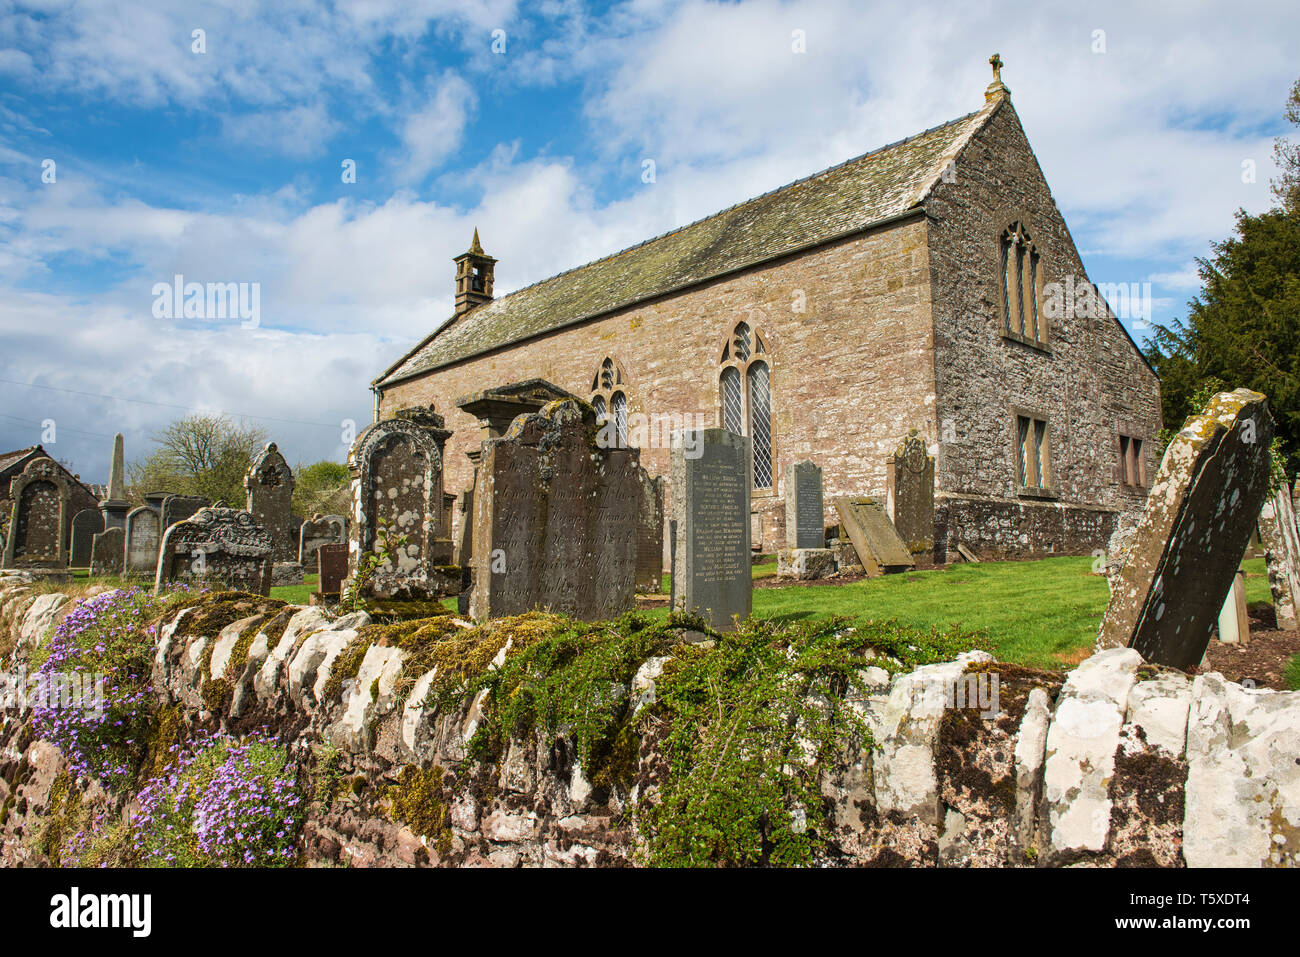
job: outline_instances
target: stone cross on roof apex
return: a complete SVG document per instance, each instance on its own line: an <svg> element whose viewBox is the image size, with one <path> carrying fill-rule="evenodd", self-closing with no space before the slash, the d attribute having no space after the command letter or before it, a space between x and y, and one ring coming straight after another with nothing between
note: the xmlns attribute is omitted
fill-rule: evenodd
<svg viewBox="0 0 1300 957"><path fill-rule="evenodd" d="M988 61L992 68L993 74L993 80L986 89L985 94L986 102L990 102L1000 97L1009 96L1010 90L1002 81L1001 73L1004 63L999 54L995 52Z"/></svg>

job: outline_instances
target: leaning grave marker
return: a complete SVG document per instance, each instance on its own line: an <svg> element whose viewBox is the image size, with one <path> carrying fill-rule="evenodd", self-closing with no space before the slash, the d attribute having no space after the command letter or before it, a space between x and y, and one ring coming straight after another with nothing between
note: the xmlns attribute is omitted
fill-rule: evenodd
<svg viewBox="0 0 1300 957"><path fill-rule="evenodd" d="M571 398L552 401L537 412L518 417L503 437L483 442L474 497L473 570L469 612L476 620L518 614L537 608L563 613L582 620L614 618L634 607L638 521L641 498L639 453L636 449L604 448L597 440L595 409L580 400Z"/></svg>
<svg viewBox="0 0 1300 957"><path fill-rule="evenodd" d="M1200 664L1269 490L1270 446L1275 428L1264 395L1244 389L1216 395L1201 414L1190 417L1168 446L1098 632L1097 649L1130 646L1152 663L1183 669Z"/></svg>
<svg viewBox="0 0 1300 957"><path fill-rule="evenodd" d="M671 606L675 612L701 612L716 631L728 631L734 627L733 617L746 618L752 613L751 525L750 510L752 463L751 440L721 428L674 432L670 454L672 502L670 524L672 563Z"/></svg>
<svg viewBox="0 0 1300 957"><path fill-rule="evenodd" d="M125 574L155 575L161 538L160 517L154 509L147 505L133 509L126 517L125 532Z"/></svg>
<svg viewBox="0 0 1300 957"><path fill-rule="evenodd" d="M881 505L872 498L856 498L847 496L834 499L834 504L843 528L853 545L861 565L868 576L875 577L888 572L899 571L914 567L914 561L906 543L899 535Z"/></svg>

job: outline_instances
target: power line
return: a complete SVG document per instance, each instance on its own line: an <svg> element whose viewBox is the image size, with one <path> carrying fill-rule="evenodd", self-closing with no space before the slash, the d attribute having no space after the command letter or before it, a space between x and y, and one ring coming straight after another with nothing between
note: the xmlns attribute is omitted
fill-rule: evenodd
<svg viewBox="0 0 1300 957"><path fill-rule="evenodd" d="M202 412L215 411L221 414L235 417L257 419L270 422L304 425L337 430L341 426L337 423L324 423L282 418L256 414L221 410L208 410L180 405L70 389L0 378L0 383L32 388L42 389L76 395L172 409L189 412Z"/></svg>
<svg viewBox="0 0 1300 957"><path fill-rule="evenodd" d="M113 439L114 435L90 431L68 426L61 426L56 423L56 431L65 431L95 437ZM44 429L44 423L23 419L18 417L0 413L0 417L22 425L32 427L38 429Z"/></svg>

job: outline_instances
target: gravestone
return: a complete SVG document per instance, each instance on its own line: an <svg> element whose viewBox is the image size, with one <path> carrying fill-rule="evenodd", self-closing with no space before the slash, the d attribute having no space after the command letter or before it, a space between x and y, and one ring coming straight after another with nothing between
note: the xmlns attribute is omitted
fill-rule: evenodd
<svg viewBox="0 0 1300 957"><path fill-rule="evenodd" d="M342 585L348 574L348 543L323 543L316 549L316 558L319 578L317 592L324 595L337 596L341 591Z"/></svg>
<svg viewBox="0 0 1300 957"><path fill-rule="evenodd" d="M90 569L90 575L94 577L107 576L115 577L123 575L125 554L125 530L121 527L111 526L93 536Z"/></svg>
<svg viewBox="0 0 1300 957"><path fill-rule="evenodd" d="M161 517L163 504L170 493L156 491L147 493L144 496L145 504L154 509Z"/></svg>
<svg viewBox="0 0 1300 957"><path fill-rule="evenodd" d="M483 442L474 499L473 584L468 613L478 620L522 613L538 608L590 621L616 617L634 607L638 520L641 498L639 453L636 449L604 448L598 442L595 410L585 402L572 398L550 402L539 411L517 418L503 437Z"/></svg>
<svg viewBox="0 0 1300 957"><path fill-rule="evenodd" d="M1168 446L1098 633L1097 649L1130 646L1152 663L1183 669L1200 664L1269 490L1270 447L1275 427L1264 396L1246 389L1216 395L1201 414L1190 417Z"/></svg>
<svg viewBox="0 0 1300 957"><path fill-rule="evenodd" d="M427 600L456 593L460 586L460 568L451 565L452 543L443 524L443 449L450 432L443 427L443 418L430 408L401 409L391 418L373 424L358 436L347 458L352 481L353 515L350 532L349 571L354 573L362 556L385 552L386 543L406 535L406 544L387 553L366 587L367 597L398 600Z"/></svg>
<svg viewBox="0 0 1300 957"><path fill-rule="evenodd" d="M1259 516L1259 535L1265 554L1267 572L1279 629L1290 630L1297 628L1297 606L1300 602L1300 538L1289 488L1283 482L1265 501Z"/></svg>
<svg viewBox="0 0 1300 957"><path fill-rule="evenodd" d="M935 461L929 454L925 442L916 429L911 429L908 435L894 452L887 459L887 476L886 510L898 535L913 555L934 551L934 483Z"/></svg>
<svg viewBox="0 0 1300 957"><path fill-rule="evenodd" d="M322 545L342 543L346 544L347 538L346 517L339 515L324 515L316 514L310 519L302 522L299 534L298 561L304 568L311 568L315 563L316 552Z"/></svg>
<svg viewBox="0 0 1300 957"><path fill-rule="evenodd" d="M726 632L734 627L733 617L747 618L752 610L751 534L750 513L751 440L724 429L714 428L674 433L670 454L670 482L672 498L669 526L672 561L671 606L676 611L701 613L713 629Z"/></svg>
<svg viewBox="0 0 1300 957"><path fill-rule="evenodd" d="M247 497L246 509L253 519L273 537L273 562L296 562L298 543L290 536L291 502L295 481L291 470L275 442L270 442L254 460L244 480Z"/></svg>
<svg viewBox="0 0 1300 957"><path fill-rule="evenodd" d="M867 575L873 577L914 567L912 555L907 545L898 534L884 509L872 498L839 497L834 503L843 531L852 543L860 564Z"/></svg>
<svg viewBox="0 0 1300 957"><path fill-rule="evenodd" d="M1217 624L1220 642L1245 646L1250 643L1248 608L1245 596L1244 572L1239 569L1234 578L1232 586L1218 616Z"/></svg>
<svg viewBox="0 0 1300 957"><path fill-rule="evenodd" d="M147 505L132 510L127 516L125 530L125 573L129 575L144 575L152 577L156 574L161 537L161 522L158 512Z"/></svg>
<svg viewBox="0 0 1300 957"><path fill-rule="evenodd" d="M164 531L175 523L188 519L201 509L210 505L209 500L201 496L169 494L162 501L162 527Z"/></svg>
<svg viewBox="0 0 1300 957"><path fill-rule="evenodd" d="M93 536L104 530L103 515L98 509L87 508L77 512L72 521L70 557L70 566L76 568L86 568L90 567L92 542Z"/></svg>
<svg viewBox="0 0 1300 957"><path fill-rule="evenodd" d="M155 580L155 590L160 594L170 583L177 582L268 595L270 591L273 545L270 533L256 523L249 512L216 506L201 509L192 516L167 528L163 536Z"/></svg>
<svg viewBox="0 0 1300 957"><path fill-rule="evenodd" d="M479 432L465 454L475 468L469 487L460 496L461 529L456 555L462 577L458 605L459 614L468 615L474 565L473 559L474 495L483 442L504 436L512 423L518 416L536 412L552 401L576 397L567 391L543 379L535 378L492 388L463 396L457 400L457 407L478 420Z"/></svg>
<svg viewBox="0 0 1300 957"><path fill-rule="evenodd" d="M636 590L643 593L656 594L661 593L664 559L665 481L662 477L652 477L642 468L639 474L641 496L638 517L636 574Z"/></svg>
<svg viewBox="0 0 1300 957"><path fill-rule="evenodd" d="M125 528L126 515L131 510L131 503L126 499L125 480L124 436L118 432L115 437L110 469L110 478L106 498L98 503L103 516L105 529L114 528Z"/></svg>
<svg viewBox="0 0 1300 957"><path fill-rule="evenodd" d="M64 537L72 489L62 470L52 459L42 457L30 460L22 472L10 480L10 497L11 507L0 567L63 568L67 566L68 554Z"/></svg>
<svg viewBox="0 0 1300 957"><path fill-rule="evenodd" d="M822 470L809 460L788 466L785 477L785 514L787 547L798 549L822 549L826 546L824 513Z"/></svg>

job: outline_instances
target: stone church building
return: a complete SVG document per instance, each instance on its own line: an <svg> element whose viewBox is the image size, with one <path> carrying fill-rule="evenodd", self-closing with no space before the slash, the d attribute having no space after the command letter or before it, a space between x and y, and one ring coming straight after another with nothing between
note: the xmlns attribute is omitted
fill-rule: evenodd
<svg viewBox="0 0 1300 957"><path fill-rule="evenodd" d="M668 476L669 451L655 424L682 423L724 426L752 438L754 540L770 551L784 543L783 476L788 465L807 459L823 467L828 525L835 524L834 496L885 496L886 458L915 427L935 457L936 560L944 562L960 542L986 558L1085 552L1105 547L1118 513L1142 506L1153 473L1161 416L1158 378L1109 307L1081 308L1058 290L1094 290L1014 109L996 57L984 108L594 262L497 298L493 294L494 261L478 242L457 259L455 314L372 382L378 418L408 406L433 404L454 433L447 444L445 488L459 493L473 474L467 452L480 435L475 419L456 407L458 397L505 383L540 377L585 398L614 419L653 474Z"/></svg>

